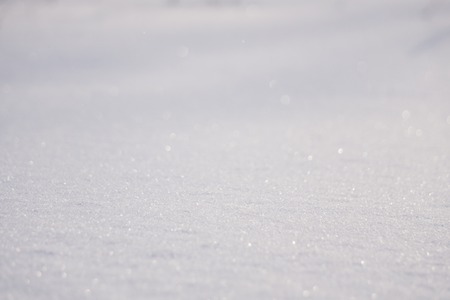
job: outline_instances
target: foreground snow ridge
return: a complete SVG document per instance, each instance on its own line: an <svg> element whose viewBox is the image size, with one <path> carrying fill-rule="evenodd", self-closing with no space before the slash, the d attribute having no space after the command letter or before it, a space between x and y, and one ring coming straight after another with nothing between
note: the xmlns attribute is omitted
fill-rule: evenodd
<svg viewBox="0 0 450 300"><path fill-rule="evenodd" d="M439 1L151 1L0 1L0 299L450 299L450 72L449 6Z"/></svg>

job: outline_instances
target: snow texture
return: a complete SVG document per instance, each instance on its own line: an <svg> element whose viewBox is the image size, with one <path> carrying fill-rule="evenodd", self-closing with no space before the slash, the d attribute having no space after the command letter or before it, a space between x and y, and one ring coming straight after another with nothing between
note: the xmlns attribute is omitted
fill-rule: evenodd
<svg viewBox="0 0 450 300"><path fill-rule="evenodd" d="M445 1L388 0L296 1L0 1L0 299L303 299L450 299L450 5Z"/></svg>

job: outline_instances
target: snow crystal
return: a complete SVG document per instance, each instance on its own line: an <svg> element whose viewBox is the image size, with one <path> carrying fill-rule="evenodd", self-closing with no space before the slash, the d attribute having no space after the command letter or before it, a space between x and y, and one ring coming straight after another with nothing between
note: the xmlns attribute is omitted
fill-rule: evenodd
<svg viewBox="0 0 450 300"><path fill-rule="evenodd" d="M404 121L405 119L405 121L409 119L411 115L411 114L408 110L404 110L402 113L402 117Z"/></svg>
<svg viewBox="0 0 450 300"><path fill-rule="evenodd" d="M291 99L289 95L282 95L280 99L280 103L284 105L289 105L291 103Z"/></svg>
<svg viewBox="0 0 450 300"><path fill-rule="evenodd" d="M275 80L271 80L269 83L269 87L272 89L276 87L277 85L277 81Z"/></svg>

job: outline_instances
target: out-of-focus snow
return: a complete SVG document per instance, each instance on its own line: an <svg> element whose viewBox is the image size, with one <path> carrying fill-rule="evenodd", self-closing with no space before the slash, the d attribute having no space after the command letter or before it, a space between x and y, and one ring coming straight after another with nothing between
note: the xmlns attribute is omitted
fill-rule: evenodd
<svg viewBox="0 0 450 300"><path fill-rule="evenodd" d="M0 299L296 299L304 297L323 299L450 299L450 7L446 1L176 1L0 1Z"/></svg>

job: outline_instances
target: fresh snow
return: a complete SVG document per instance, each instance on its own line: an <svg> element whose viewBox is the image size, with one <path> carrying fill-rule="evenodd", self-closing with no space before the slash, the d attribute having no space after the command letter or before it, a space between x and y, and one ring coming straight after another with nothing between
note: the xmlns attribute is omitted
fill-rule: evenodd
<svg viewBox="0 0 450 300"><path fill-rule="evenodd" d="M376 1L238 1L25 1L0 1L0 299L303 299L450 299L450 5L445 1L422 0Z"/></svg>

